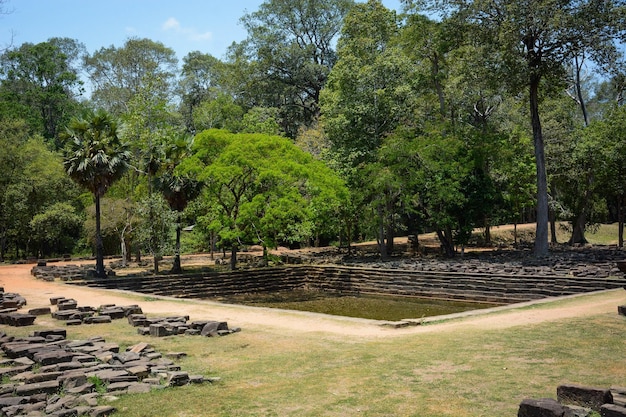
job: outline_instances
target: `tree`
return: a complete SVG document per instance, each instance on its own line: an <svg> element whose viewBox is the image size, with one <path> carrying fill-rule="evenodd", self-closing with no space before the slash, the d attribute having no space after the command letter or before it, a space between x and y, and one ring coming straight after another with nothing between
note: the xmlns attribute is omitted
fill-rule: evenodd
<svg viewBox="0 0 626 417"><path fill-rule="evenodd" d="M112 46L98 50L93 55L85 57L85 67L93 87L92 100L96 106L103 108L115 115L119 116L127 111L130 100L150 83L150 90L152 95L166 102L170 101L174 86L177 61L174 51L161 43L146 39L129 38L122 47L118 48Z"/></svg>
<svg viewBox="0 0 626 417"><path fill-rule="evenodd" d="M354 202L360 204L355 210L372 215L369 228L378 238L382 256L392 255L397 211L402 190L397 187L396 180L385 168L389 162L379 152L384 140L406 121L412 118L414 96L411 81L412 70L411 63L401 49L398 36L398 21L394 11L387 10L379 0L371 0L366 3L355 5L347 16L337 47L338 60L332 70L327 84L321 95L323 127L331 146L330 152L351 188L356 191Z"/></svg>
<svg viewBox="0 0 626 417"><path fill-rule="evenodd" d="M83 219L75 212L75 208L71 205L67 203L56 203L47 209L42 213L35 215L30 222L34 243L37 247L40 258L46 256L53 254L64 254L72 252L81 234Z"/></svg>
<svg viewBox="0 0 626 417"><path fill-rule="evenodd" d="M90 113L79 119L73 119L67 127L65 136L68 141L68 146L64 163L67 173L77 184L91 192L94 198L96 210L96 263L95 276L100 277L105 277L103 254L103 246L100 223L100 200L115 181L119 180L127 169L130 156L125 144L122 144L118 135L118 126L116 121L102 109L95 113Z"/></svg>
<svg viewBox="0 0 626 417"><path fill-rule="evenodd" d="M182 99L180 107L185 123L188 132L193 133L204 130L208 128L218 128L222 126L197 127L195 114L198 107L204 103L215 100L221 95L225 95L222 89L219 88L220 80L223 76L225 65L218 59L209 54L205 54L198 51L193 51L183 58L183 64L181 76L179 83L180 94Z"/></svg>
<svg viewBox="0 0 626 417"><path fill-rule="evenodd" d="M282 128L289 137L295 137L300 127L306 127L316 122L319 115L319 96L336 58L333 43L343 24L343 20L353 4L353 0L265 0L256 12L246 14L241 21L248 34L239 51L244 51L253 76L249 79L256 88L245 92L257 96L254 105L264 107L275 107L280 109L283 122ZM231 51L235 55L238 46L234 45Z"/></svg>
<svg viewBox="0 0 626 417"><path fill-rule="evenodd" d="M15 258L20 258L20 250L29 253L34 249L30 246L32 231L30 223L33 218L58 202L73 201L77 194L72 182L64 172L62 158L56 153L51 151L41 136L30 134L28 126L23 120L0 118L0 164L2 171L0 178L0 259L4 259L8 250L15 249Z"/></svg>
<svg viewBox="0 0 626 417"><path fill-rule="evenodd" d="M231 268L235 268L238 249L242 244L249 243L262 244L266 249L281 244L304 243L321 233L333 233L338 231L327 227L328 219L338 217L340 207L345 203L348 194L342 182L323 164L302 151L286 138L259 134L234 134L224 131L210 130L198 134L195 139L194 156L183 161L182 172L192 173L205 183L204 206L213 211L203 216L211 221L207 228L219 235L222 245L231 249Z"/></svg>
<svg viewBox="0 0 626 417"><path fill-rule="evenodd" d="M57 150L61 147L58 136L62 128L76 112L78 107L77 99L82 93L82 82L79 78L79 62L86 53L84 45L75 40L66 38L53 38L39 44L24 43L19 48L6 50L0 59L1 65L0 95L3 103L0 107L0 111L28 121L33 133L41 134L54 145Z"/></svg>
<svg viewBox="0 0 626 417"><path fill-rule="evenodd" d="M193 144L193 137L182 135L174 138L170 143L165 143L164 159L161 163L160 171L155 179L156 187L162 194L169 205L170 209L176 211L176 230L175 253L172 273L182 273L180 255L180 242L182 227L182 213L185 209L190 201L196 198L200 193L203 184L199 181L189 175L181 174L177 169L184 159L191 156Z"/></svg>
<svg viewBox="0 0 626 417"><path fill-rule="evenodd" d="M504 0L493 1L446 0L429 2L430 6L444 7L449 20L464 29L473 42L478 41L493 48L498 54L486 54L490 57L498 56L498 62L490 66L498 78L509 85L513 91L527 90L534 146L537 178L537 226L534 253L538 256L548 255L548 196L544 144L539 106L541 97L540 91L544 81L559 85L565 78L564 66L580 51L589 51L595 60L602 63L611 55L603 52L615 50L614 42L623 35L625 30L620 11L623 5L620 1L587 0L583 1L559 0L527 0L523 2ZM414 4L413 0L404 0L407 5Z"/></svg>

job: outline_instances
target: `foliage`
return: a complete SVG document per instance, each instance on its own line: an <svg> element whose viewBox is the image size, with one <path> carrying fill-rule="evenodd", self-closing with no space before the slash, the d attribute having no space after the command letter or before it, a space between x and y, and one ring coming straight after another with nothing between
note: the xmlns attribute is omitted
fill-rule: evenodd
<svg viewBox="0 0 626 417"><path fill-rule="evenodd" d="M83 220L75 211L74 207L67 203L56 203L43 212L34 216L30 222L30 227L32 231L32 239L33 243L38 249L40 257L56 254L61 254L72 253L75 246L81 235Z"/></svg>
<svg viewBox="0 0 626 417"><path fill-rule="evenodd" d="M40 249L30 247L31 230L30 223L34 216L41 213L57 202L73 201L77 193L75 188L65 173L60 156L49 150L41 137L30 135L28 127L24 121L3 119L0 123L0 165L4 168L0 180L0 260L4 258L9 248L15 249L15 256L19 258L21 249L27 253Z"/></svg>
<svg viewBox="0 0 626 417"><path fill-rule="evenodd" d="M256 12L248 13L242 17L241 21L249 36L241 45L251 72L250 82L256 87L245 90L254 94L257 102L263 107L277 107L281 111L282 129L289 137L295 137L300 127L309 126L316 121L319 114L319 95L326 82L328 74L336 59L333 42L343 23L343 18L353 4L353 0L265 0ZM231 48L233 55L236 51L237 44Z"/></svg>
<svg viewBox="0 0 626 417"><path fill-rule="evenodd" d="M77 98L82 94L82 82L79 78L79 68L78 63L86 52L84 46L76 40L65 38L52 38L47 41L36 44L24 43L20 47L6 50L0 58L0 95L1 99L0 112L16 118L26 120L32 133L40 134L50 142L57 151L62 147L58 137L63 127L78 108Z"/></svg>
<svg viewBox="0 0 626 417"><path fill-rule="evenodd" d="M279 244L304 243L318 235L336 233L338 212L348 197L343 183L323 164L297 148L288 139L260 134L232 134L226 131L210 130L197 134L194 145L195 156L183 162L183 170L195 173L206 185L203 196L205 211L203 224L207 232L218 233L222 246L231 248L234 255L239 246L245 243L257 243L267 247L275 247Z"/></svg>
<svg viewBox="0 0 626 417"><path fill-rule="evenodd" d="M137 235L137 240L141 246L153 256L154 262L154 272L156 275L159 271L159 265L158 263L167 252L171 251L172 246L172 232L175 219L166 202L163 197L157 194L153 194L140 202L137 212L140 220Z"/></svg>
<svg viewBox="0 0 626 417"><path fill-rule="evenodd" d="M130 153L119 139L117 123L109 114L102 110L96 113L87 113L84 118L72 120L66 129L65 136L68 141L68 147L64 164L67 174L78 184L92 193L95 201L96 215L96 276L105 277L103 258L103 246L100 225L100 200L112 184L121 178L128 167Z"/></svg>
<svg viewBox="0 0 626 417"><path fill-rule="evenodd" d="M85 67L88 73L93 89L91 98L95 105L119 116L127 112L129 103L133 96L145 88L146 82L150 82L151 93L162 100L169 101L172 93L177 61L174 51L161 43L146 39L130 38L125 42L124 46L119 48L112 46L102 48L85 58Z"/></svg>

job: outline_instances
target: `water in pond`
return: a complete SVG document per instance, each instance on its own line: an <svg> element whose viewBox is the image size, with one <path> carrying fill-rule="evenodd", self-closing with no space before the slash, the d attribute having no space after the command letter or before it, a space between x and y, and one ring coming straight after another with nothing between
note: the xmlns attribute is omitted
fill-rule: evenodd
<svg viewBox="0 0 626 417"><path fill-rule="evenodd" d="M488 304L458 301L452 301L386 296L365 295L353 296L343 296L314 291L298 290L296 291L282 292L267 294L252 294L230 297L221 301L238 304L323 313L327 314L370 319L395 321L410 318L415 319L493 307L493 304Z"/></svg>

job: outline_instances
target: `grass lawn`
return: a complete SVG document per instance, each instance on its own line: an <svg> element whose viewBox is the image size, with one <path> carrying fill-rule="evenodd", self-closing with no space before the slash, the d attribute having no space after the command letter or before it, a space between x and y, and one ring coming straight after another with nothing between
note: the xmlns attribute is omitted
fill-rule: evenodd
<svg viewBox="0 0 626 417"><path fill-rule="evenodd" d="M123 396L113 403L120 417L179 416L431 416L515 416L520 402L525 398L556 397L556 387L564 382L605 387L626 384L626 363L622 359L626 346L626 319L616 313L599 315L584 319L573 319L487 331L460 325L456 331L446 330L399 336L390 330L389 337L359 337L316 333L281 334L272 328L248 328L239 333L221 338L178 336L155 338L140 336L122 319L111 324L72 327L70 338L83 338L101 334L124 347L147 340L160 352L182 351L189 355L178 363L189 373L222 377L220 383L180 387L144 394ZM540 314L554 303L530 307ZM32 328L10 329L9 334L32 332ZM574 306L575 301L563 300L556 303ZM603 295L587 295L590 300Z"/></svg>

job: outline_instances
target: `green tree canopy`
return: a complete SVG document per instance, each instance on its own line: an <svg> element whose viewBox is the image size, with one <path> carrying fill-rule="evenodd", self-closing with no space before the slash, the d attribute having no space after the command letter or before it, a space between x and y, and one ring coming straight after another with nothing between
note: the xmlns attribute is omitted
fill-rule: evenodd
<svg viewBox="0 0 626 417"><path fill-rule="evenodd" d="M290 140L281 137L258 134L235 134L218 130L210 130L197 134L194 145L195 155L183 162L182 169L196 174L198 179L205 183L204 206L212 208L213 214L209 216L215 220L208 227L218 233L224 246L231 248L232 255L231 262L235 267L237 249L241 244L249 243L261 244L266 247L274 247L278 244L305 243L320 234L331 235L338 232L336 228L340 210L347 200L347 191L342 181L321 162L297 148Z"/></svg>

